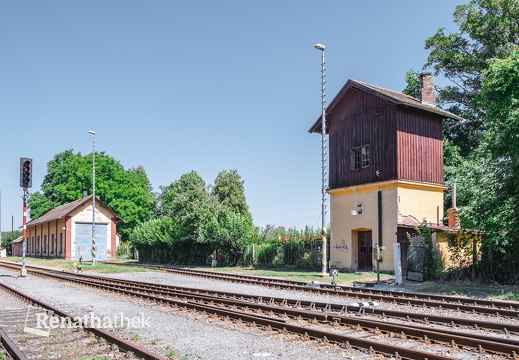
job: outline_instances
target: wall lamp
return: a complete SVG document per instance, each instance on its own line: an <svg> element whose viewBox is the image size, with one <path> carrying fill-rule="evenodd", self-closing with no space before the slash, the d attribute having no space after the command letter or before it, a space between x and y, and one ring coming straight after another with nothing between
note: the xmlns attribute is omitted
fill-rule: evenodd
<svg viewBox="0 0 519 360"><path fill-rule="evenodd" d="M358 214L362 214L363 210L362 205L361 203L357 204L357 202L355 205L360 208L358 210L354 210L350 211L350 215L355 216Z"/></svg>

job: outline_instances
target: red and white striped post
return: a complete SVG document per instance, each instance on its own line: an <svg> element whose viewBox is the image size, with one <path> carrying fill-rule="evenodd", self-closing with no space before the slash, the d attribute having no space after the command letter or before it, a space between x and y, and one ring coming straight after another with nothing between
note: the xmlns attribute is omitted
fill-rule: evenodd
<svg viewBox="0 0 519 360"><path fill-rule="evenodd" d="M23 204L23 230L22 251L22 261L21 276L24 277L28 274L27 273L25 265L26 252L27 232L26 226L27 222L27 207L28 189L24 187Z"/></svg>

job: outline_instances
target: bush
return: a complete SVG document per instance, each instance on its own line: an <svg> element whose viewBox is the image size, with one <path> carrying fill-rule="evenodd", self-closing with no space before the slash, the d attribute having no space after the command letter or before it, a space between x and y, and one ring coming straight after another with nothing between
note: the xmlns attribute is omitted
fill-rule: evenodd
<svg viewBox="0 0 519 360"><path fill-rule="evenodd" d="M125 259L133 259L134 248L133 245L128 242L122 242L118 249L117 248L116 256Z"/></svg>
<svg viewBox="0 0 519 360"><path fill-rule="evenodd" d="M307 253L304 253L303 257L297 260L296 265L297 268L304 269L309 269L313 268L312 264L311 253L309 252L305 252Z"/></svg>
<svg viewBox="0 0 519 360"><path fill-rule="evenodd" d="M265 244L261 246L258 251L257 265L261 267L273 267L274 263L274 259L277 254L278 247L281 245L273 243L272 243L270 244Z"/></svg>

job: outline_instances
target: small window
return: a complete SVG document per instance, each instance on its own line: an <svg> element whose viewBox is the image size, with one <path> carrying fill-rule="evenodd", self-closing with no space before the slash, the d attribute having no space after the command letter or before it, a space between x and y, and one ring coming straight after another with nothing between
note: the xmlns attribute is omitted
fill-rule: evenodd
<svg viewBox="0 0 519 360"><path fill-rule="evenodd" d="M366 146L363 146L351 149L351 169L353 170L357 170L361 168L365 168L370 166L370 150L369 145L364 145Z"/></svg>
<svg viewBox="0 0 519 360"><path fill-rule="evenodd" d="M61 255L63 251L63 233L60 233L59 236L59 254Z"/></svg>
<svg viewBox="0 0 519 360"><path fill-rule="evenodd" d="M370 157L369 146L365 146L361 148L361 165L363 168L368 167L369 167L370 163Z"/></svg>

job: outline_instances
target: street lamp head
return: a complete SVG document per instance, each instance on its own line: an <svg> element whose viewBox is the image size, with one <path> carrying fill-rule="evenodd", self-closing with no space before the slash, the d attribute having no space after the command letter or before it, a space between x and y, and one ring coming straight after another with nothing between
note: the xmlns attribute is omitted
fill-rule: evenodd
<svg viewBox="0 0 519 360"><path fill-rule="evenodd" d="M325 45L320 44L316 44L315 47L317 49L323 51L325 50Z"/></svg>
<svg viewBox="0 0 519 360"><path fill-rule="evenodd" d="M95 135L95 131L88 131L89 134L91 134Z"/></svg>

